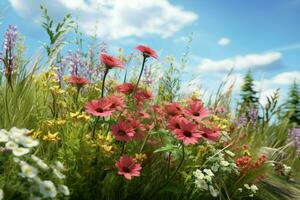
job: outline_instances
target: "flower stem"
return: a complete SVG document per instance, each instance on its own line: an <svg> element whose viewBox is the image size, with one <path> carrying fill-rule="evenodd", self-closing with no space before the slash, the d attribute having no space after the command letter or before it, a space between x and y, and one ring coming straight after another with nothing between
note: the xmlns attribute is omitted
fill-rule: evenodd
<svg viewBox="0 0 300 200"><path fill-rule="evenodd" d="M104 97L104 93L105 83L106 77L109 71L109 68L106 67L103 78L102 86L101 97L102 99Z"/></svg>
<svg viewBox="0 0 300 200"><path fill-rule="evenodd" d="M133 93L134 95L136 93L140 80L142 76L142 74L144 70L146 59L148 57L144 56L143 57L142 68L141 69L138 80L136 84L135 89Z"/></svg>
<svg viewBox="0 0 300 200"><path fill-rule="evenodd" d="M181 143L182 151L182 157L180 162L174 173L173 172L172 176L169 177L165 183L166 184L164 184L157 189L156 188L155 192L152 193L151 197L156 194L170 183L173 178L175 177L178 172L184 161L185 156L184 145L185 144Z"/></svg>
<svg viewBox="0 0 300 200"><path fill-rule="evenodd" d="M97 124L100 118L101 117L97 117L94 124L92 134L92 138L95 139L95 132Z"/></svg>

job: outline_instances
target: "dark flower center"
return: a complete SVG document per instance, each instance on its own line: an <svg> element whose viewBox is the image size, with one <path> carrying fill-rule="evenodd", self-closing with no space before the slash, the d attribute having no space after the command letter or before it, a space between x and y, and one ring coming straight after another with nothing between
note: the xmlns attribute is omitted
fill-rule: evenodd
<svg viewBox="0 0 300 200"><path fill-rule="evenodd" d="M175 126L175 128L180 129L180 127L179 123L176 123Z"/></svg>
<svg viewBox="0 0 300 200"><path fill-rule="evenodd" d="M185 131L184 130L183 135L187 137L191 137L192 135L193 134L189 131Z"/></svg>
<svg viewBox="0 0 300 200"><path fill-rule="evenodd" d="M119 130L118 134L122 136L126 135L126 132L123 130Z"/></svg>
<svg viewBox="0 0 300 200"><path fill-rule="evenodd" d="M101 108L97 108L96 111L101 113L101 112L105 111Z"/></svg>
<svg viewBox="0 0 300 200"><path fill-rule="evenodd" d="M131 170L127 167L124 167L122 168L125 173L129 173L130 171Z"/></svg>
<svg viewBox="0 0 300 200"><path fill-rule="evenodd" d="M195 116L200 116L199 112L193 112L192 114Z"/></svg>

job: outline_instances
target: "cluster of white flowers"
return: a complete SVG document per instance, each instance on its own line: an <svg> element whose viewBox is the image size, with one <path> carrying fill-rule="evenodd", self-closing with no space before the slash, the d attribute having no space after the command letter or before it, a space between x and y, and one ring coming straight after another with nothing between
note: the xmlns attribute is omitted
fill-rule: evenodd
<svg viewBox="0 0 300 200"><path fill-rule="evenodd" d="M225 154L229 157L234 157L235 155L234 153L228 150L225 150L225 153L220 153L216 156L208 158L208 163L212 163L211 170L216 173L219 172L233 173L232 172L238 175L239 173L238 168L236 165L236 164L233 159L226 159L225 161Z"/></svg>
<svg viewBox="0 0 300 200"><path fill-rule="evenodd" d="M207 166L211 166L210 167L202 170L198 169L197 170L193 172L193 174L195 178L195 184L198 189L202 191L206 191L208 190L213 197L217 197L219 193L217 189L215 189L214 185L218 184L213 182L213 177L215 177L217 173L223 172L224 173L234 173L238 175L239 173L238 168L235 163L233 159L229 158L234 156L236 155L232 152L226 149L225 153L219 153L216 155L212 157L208 158L206 167ZM225 154L230 157L226 160L225 159Z"/></svg>
<svg viewBox="0 0 300 200"><path fill-rule="evenodd" d="M26 129L19 129L14 127L9 130L9 131L2 129L0 131L0 143L5 143L4 148L4 150L11 150L14 156L15 156L19 157L29 153L31 148L35 147L39 144L38 140L36 140L26 134L30 131Z"/></svg>
<svg viewBox="0 0 300 200"><path fill-rule="evenodd" d="M213 181L214 173L209 169L205 169L201 170L197 169L197 170L193 172L193 174L195 177L195 184L198 189L202 191L207 191L208 189L210 193L213 197L217 197L219 193L213 186Z"/></svg>
<svg viewBox="0 0 300 200"><path fill-rule="evenodd" d="M255 195L258 189L258 187L256 185L252 184L251 186L248 184L244 184L244 188L247 190L245 192L249 194L246 196L253 197L254 197L254 193ZM244 191L243 188L238 188L238 191L241 193Z"/></svg>
<svg viewBox="0 0 300 200"><path fill-rule="evenodd" d="M0 132L0 143L5 143L3 150L7 151L11 151L14 157L13 158L14 162L18 164L20 167L21 172L18 174L23 178L27 179L27 181L31 183L30 193L31 199L53 198L57 197L58 193L67 196L70 194L69 189L66 185L61 184L62 181L66 176L62 173L65 169L62 163L58 161L53 165L49 166L41 159L35 155L29 155L31 148L36 147L39 143L39 142L26 134L29 132L27 129L19 129L14 127L8 131L1 129ZM44 172L48 172L52 171L57 180L58 178L57 184L50 180L44 180L39 176L40 169ZM0 200L3 198L3 192L1 188L0 193ZM48 173L40 173L42 175ZM38 197L41 195L43 197ZM35 165L36 167L32 166Z"/></svg>

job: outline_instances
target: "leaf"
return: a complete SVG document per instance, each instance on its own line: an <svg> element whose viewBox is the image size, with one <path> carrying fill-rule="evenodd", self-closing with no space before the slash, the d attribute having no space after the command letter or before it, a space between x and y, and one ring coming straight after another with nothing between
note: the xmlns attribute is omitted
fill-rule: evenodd
<svg viewBox="0 0 300 200"><path fill-rule="evenodd" d="M154 151L154 153L167 152L172 152L178 150L178 146L176 145L169 145L171 144L167 145L158 149Z"/></svg>

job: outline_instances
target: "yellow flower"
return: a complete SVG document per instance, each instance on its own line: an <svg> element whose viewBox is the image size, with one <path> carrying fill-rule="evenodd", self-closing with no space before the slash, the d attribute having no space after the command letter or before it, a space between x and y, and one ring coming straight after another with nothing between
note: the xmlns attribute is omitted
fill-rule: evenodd
<svg viewBox="0 0 300 200"><path fill-rule="evenodd" d="M77 117L79 118L77 119L81 120L81 119L85 121L88 121L92 118L90 116L84 113L83 113Z"/></svg>
<svg viewBox="0 0 300 200"><path fill-rule="evenodd" d="M70 112L70 117L73 118L77 119L77 118L80 113L79 112L75 112L75 113Z"/></svg>
<svg viewBox="0 0 300 200"><path fill-rule="evenodd" d="M65 124L66 122L66 120L59 119L61 120L57 120L56 123L57 125L61 126Z"/></svg>
<svg viewBox="0 0 300 200"><path fill-rule="evenodd" d="M37 138L41 133L41 131L37 130L38 131L30 130L27 134L33 138Z"/></svg>
<svg viewBox="0 0 300 200"><path fill-rule="evenodd" d="M50 90L55 94L61 94L65 92L65 91L58 86L54 86L50 87Z"/></svg>
<svg viewBox="0 0 300 200"><path fill-rule="evenodd" d="M113 146L112 145L108 145L104 144L102 145L101 146L102 150L106 153L110 154L113 153Z"/></svg>
<svg viewBox="0 0 300 200"><path fill-rule="evenodd" d="M60 137L58 136L58 132L51 134L53 133L48 132L46 136L45 134L42 139L45 141L55 141L53 142L60 140Z"/></svg>
<svg viewBox="0 0 300 200"><path fill-rule="evenodd" d="M135 154L135 160L138 162L142 162L147 159L147 155L142 153L138 153L140 154Z"/></svg>

